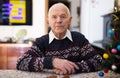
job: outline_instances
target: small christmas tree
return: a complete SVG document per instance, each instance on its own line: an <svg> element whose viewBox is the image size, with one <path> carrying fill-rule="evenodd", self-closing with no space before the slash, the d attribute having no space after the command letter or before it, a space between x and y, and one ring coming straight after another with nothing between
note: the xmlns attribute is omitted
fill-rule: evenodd
<svg viewBox="0 0 120 78"><path fill-rule="evenodd" d="M104 69L111 70L115 72L120 73L120 12L114 12L116 13L112 13L111 16L112 19L111 20L110 28L108 34L109 32L111 43L110 41L109 45L106 46L106 49L104 54L103 55L103 60L104 58L103 63L102 65Z"/></svg>

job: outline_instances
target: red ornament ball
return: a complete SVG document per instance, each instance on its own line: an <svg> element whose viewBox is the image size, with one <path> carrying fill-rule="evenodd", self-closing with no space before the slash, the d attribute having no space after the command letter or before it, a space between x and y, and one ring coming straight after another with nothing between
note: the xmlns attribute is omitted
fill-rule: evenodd
<svg viewBox="0 0 120 78"><path fill-rule="evenodd" d="M104 73L108 73L108 69L104 69Z"/></svg>

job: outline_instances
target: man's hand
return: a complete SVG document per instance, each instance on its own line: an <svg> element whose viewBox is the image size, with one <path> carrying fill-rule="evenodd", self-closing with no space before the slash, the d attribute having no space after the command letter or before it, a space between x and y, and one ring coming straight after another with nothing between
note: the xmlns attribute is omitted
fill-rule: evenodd
<svg viewBox="0 0 120 78"><path fill-rule="evenodd" d="M79 67L74 63L65 59L54 58L53 61L53 66L55 70L53 71L57 74L71 74L75 72L75 69L79 69Z"/></svg>

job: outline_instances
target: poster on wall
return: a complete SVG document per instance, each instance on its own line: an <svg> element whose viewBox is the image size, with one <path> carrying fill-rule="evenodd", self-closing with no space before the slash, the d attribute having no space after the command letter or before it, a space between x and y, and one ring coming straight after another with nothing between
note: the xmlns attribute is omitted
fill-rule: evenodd
<svg viewBox="0 0 120 78"><path fill-rule="evenodd" d="M10 13L9 20L10 18L9 22L12 23L26 23L26 9L25 5L26 7L26 2L24 0L22 1L16 1L10 0L10 5L12 6L9 6L10 9Z"/></svg>
<svg viewBox="0 0 120 78"><path fill-rule="evenodd" d="M8 26L15 25L15 26L22 25L32 25L32 0L4 0L0 1L0 25L4 25Z"/></svg>

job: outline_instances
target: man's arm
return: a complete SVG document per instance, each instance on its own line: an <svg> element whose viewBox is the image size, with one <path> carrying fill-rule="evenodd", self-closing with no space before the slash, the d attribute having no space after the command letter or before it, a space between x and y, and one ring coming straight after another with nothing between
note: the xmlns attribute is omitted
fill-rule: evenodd
<svg viewBox="0 0 120 78"><path fill-rule="evenodd" d="M29 51L28 49L27 53L26 51L24 55L20 56L20 57L17 62L16 67L18 70L28 71L32 71L39 72L46 68L47 69L52 69L52 57L45 57L44 54L44 50L43 52L44 48L44 45L43 40L39 41L41 40L36 40L36 42L34 42L34 43L30 49Z"/></svg>
<svg viewBox="0 0 120 78"><path fill-rule="evenodd" d="M85 44L81 50L82 54L81 53L82 57L81 56L82 60L83 61L74 62L68 60L62 59L57 59L57 60L55 64L54 65L54 61L53 59L53 64L54 66L53 67L57 68L54 72L58 74L69 74L76 73L91 72L96 71L101 69L102 56L100 56L90 44L86 44L86 46ZM70 61L71 62L73 63L71 65ZM58 60L61 62L57 62Z"/></svg>
<svg viewBox="0 0 120 78"><path fill-rule="evenodd" d="M55 58L53 60L53 64L54 72L57 74L71 74L75 72L75 69L79 70L79 67L74 63L70 61L65 59Z"/></svg>
<svg viewBox="0 0 120 78"><path fill-rule="evenodd" d="M88 72L92 72L97 71L101 69L101 65L102 57L100 55L96 55L94 56L89 59L83 60L80 62L76 62L77 66L78 64L79 69L82 69L80 70L76 70L76 73L81 73Z"/></svg>
<svg viewBox="0 0 120 78"><path fill-rule="evenodd" d="M81 70L77 70L77 72L91 72L96 71L101 69L102 57L98 52L99 51L97 51L88 43L87 43L84 45L83 46L81 50L82 61L78 62L75 62L79 67Z"/></svg>

